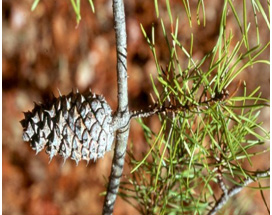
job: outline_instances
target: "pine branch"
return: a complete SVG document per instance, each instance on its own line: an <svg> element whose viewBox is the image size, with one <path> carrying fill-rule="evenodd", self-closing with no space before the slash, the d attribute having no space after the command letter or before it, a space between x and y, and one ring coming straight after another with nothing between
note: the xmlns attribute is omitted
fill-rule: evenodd
<svg viewBox="0 0 272 215"><path fill-rule="evenodd" d="M116 139L116 143L114 155L109 182L108 186L107 193L104 203L103 212L104 215L108 214L112 214L120 182L120 179L122 175L125 157L128 137L129 133L129 118L127 86L127 44L126 27L125 20L124 5L123 0L113 0L113 5L114 25L116 36L117 65L118 89L118 110L115 119L117 119L117 123L119 124L120 129L117 130Z"/></svg>
<svg viewBox="0 0 272 215"><path fill-rule="evenodd" d="M270 176L270 170L268 170L266 171L261 173L257 173L253 178L250 178L246 179L242 185L237 185L233 187L226 192L223 193L220 198L216 203L212 209L211 209L207 215L213 215L217 212L226 204L230 197L231 197L237 194L245 187L251 183L259 179L260 178L266 177Z"/></svg>
<svg viewBox="0 0 272 215"><path fill-rule="evenodd" d="M229 97L229 93L227 90L223 90L223 91L219 93L217 92L214 97L209 98L209 100L206 96L202 102L202 98L200 98L198 103L188 103L184 105L179 104L175 105L160 105L156 102L153 106L149 106L148 110L146 110L134 111L130 112L130 119L134 118L138 118L149 117L155 114L177 113L180 112L185 111L189 111L196 112L193 110L197 110L197 112L200 112L201 110L209 108L210 106L216 102L221 102L226 101Z"/></svg>

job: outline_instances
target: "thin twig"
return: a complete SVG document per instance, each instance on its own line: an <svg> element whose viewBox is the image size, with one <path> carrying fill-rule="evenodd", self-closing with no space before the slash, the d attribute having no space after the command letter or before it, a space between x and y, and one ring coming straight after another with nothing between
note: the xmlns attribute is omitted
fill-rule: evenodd
<svg viewBox="0 0 272 215"><path fill-rule="evenodd" d="M123 172L124 160L126 152L127 143L129 132L129 118L128 101L127 78L127 40L125 19L124 6L123 0L113 0L113 8L114 24L116 39L117 63L118 92L118 108L116 116L117 122L121 125L117 131L116 138L116 143L113 161L112 164L111 173L108 186L107 193L104 203L103 212L104 215L112 214L119 187L121 177Z"/></svg>
<svg viewBox="0 0 272 215"><path fill-rule="evenodd" d="M130 119L135 118L140 118L149 117L155 114L165 114L169 112L179 112L187 109L183 106L178 107L176 106L172 106L170 105L169 107L161 106L162 107L155 106L145 111L142 110L138 111L134 111L130 112Z"/></svg>
<svg viewBox="0 0 272 215"><path fill-rule="evenodd" d="M155 114L177 113L180 112L185 111L189 111L196 112L194 109L197 109L197 113L198 112L200 112L200 109L207 108L212 104L219 101L220 102L225 101L228 97L228 93L224 92L220 93L218 93L213 97L209 99L202 101L200 100L198 104L194 104L190 103L183 105L170 105L168 106L164 105L158 106L160 105L156 102L152 108L150 105L149 109L145 110L135 111L130 112L130 119L134 118L138 118L149 117Z"/></svg>
<svg viewBox="0 0 272 215"><path fill-rule="evenodd" d="M250 178L246 179L242 185L237 185L228 190L228 192L222 194L220 198L216 203L212 209L211 209L207 215L214 215L218 211L226 204L230 197L231 197L237 194L245 187L251 183L259 179L259 178L268 177L270 174L270 170L268 170L266 171L261 173L257 173L253 178L249 177Z"/></svg>

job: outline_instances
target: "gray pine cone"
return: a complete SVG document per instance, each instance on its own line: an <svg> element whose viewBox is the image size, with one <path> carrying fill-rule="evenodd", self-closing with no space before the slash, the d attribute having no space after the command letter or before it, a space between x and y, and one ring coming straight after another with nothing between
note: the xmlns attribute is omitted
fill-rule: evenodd
<svg viewBox="0 0 272 215"><path fill-rule="evenodd" d="M30 112L25 112L25 119L21 121L21 123L24 129L23 134L23 141L29 141L32 149L36 150L36 154L46 147L46 151L49 155L51 161L54 156L59 153L64 159L64 163L69 156L78 163L81 159L87 161L87 163L91 160L96 161L97 158L103 157L106 151L110 151L114 138L114 133L112 125L112 111L110 107L102 96L98 96L90 92L85 96L77 92L72 92L68 95L55 98L48 104L35 105L34 109Z"/></svg>

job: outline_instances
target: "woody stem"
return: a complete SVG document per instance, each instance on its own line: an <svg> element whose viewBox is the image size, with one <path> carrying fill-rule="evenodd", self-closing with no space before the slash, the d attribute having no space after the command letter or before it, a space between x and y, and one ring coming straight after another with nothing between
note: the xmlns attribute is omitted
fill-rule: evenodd
<svg viewBox="0 0 272 215"><path fill-rule="evenodd" d="M118 105L117 116L120 120L120 124L125 124L121 122L128 122L124 127L120 126L116 133L116 143L109 182L106 197L104 201L103 214L108 215L112 214L120 183L120 179L122 175L125 158L127 144L129 132L129 117L128 100L127 77L127 40L125 18L124 5L123 0L113 0L113 7L114 25L116 40L117 64L118 91Z"/></svg>

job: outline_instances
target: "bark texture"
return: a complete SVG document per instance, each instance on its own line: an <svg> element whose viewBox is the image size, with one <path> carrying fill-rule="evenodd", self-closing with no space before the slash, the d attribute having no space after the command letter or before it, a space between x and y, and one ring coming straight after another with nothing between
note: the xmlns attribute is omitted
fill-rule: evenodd
<svg viewBox="0 0 272 215"><path fill-rule="evenodd" d="M117 65L118 89L118 109L116 115L117 124L119 124L119 128L116 133L116 143L110 177L108 186L107 193L104 203L103 212L104 215L112 214L120 182L120 179L122 175L125 157L128 138L129 132L129 118L130 118L128 106L127 72L127 41L126 28L124 6L123 0L113 0L113 6L114 24L116 39Z"/></svg>

